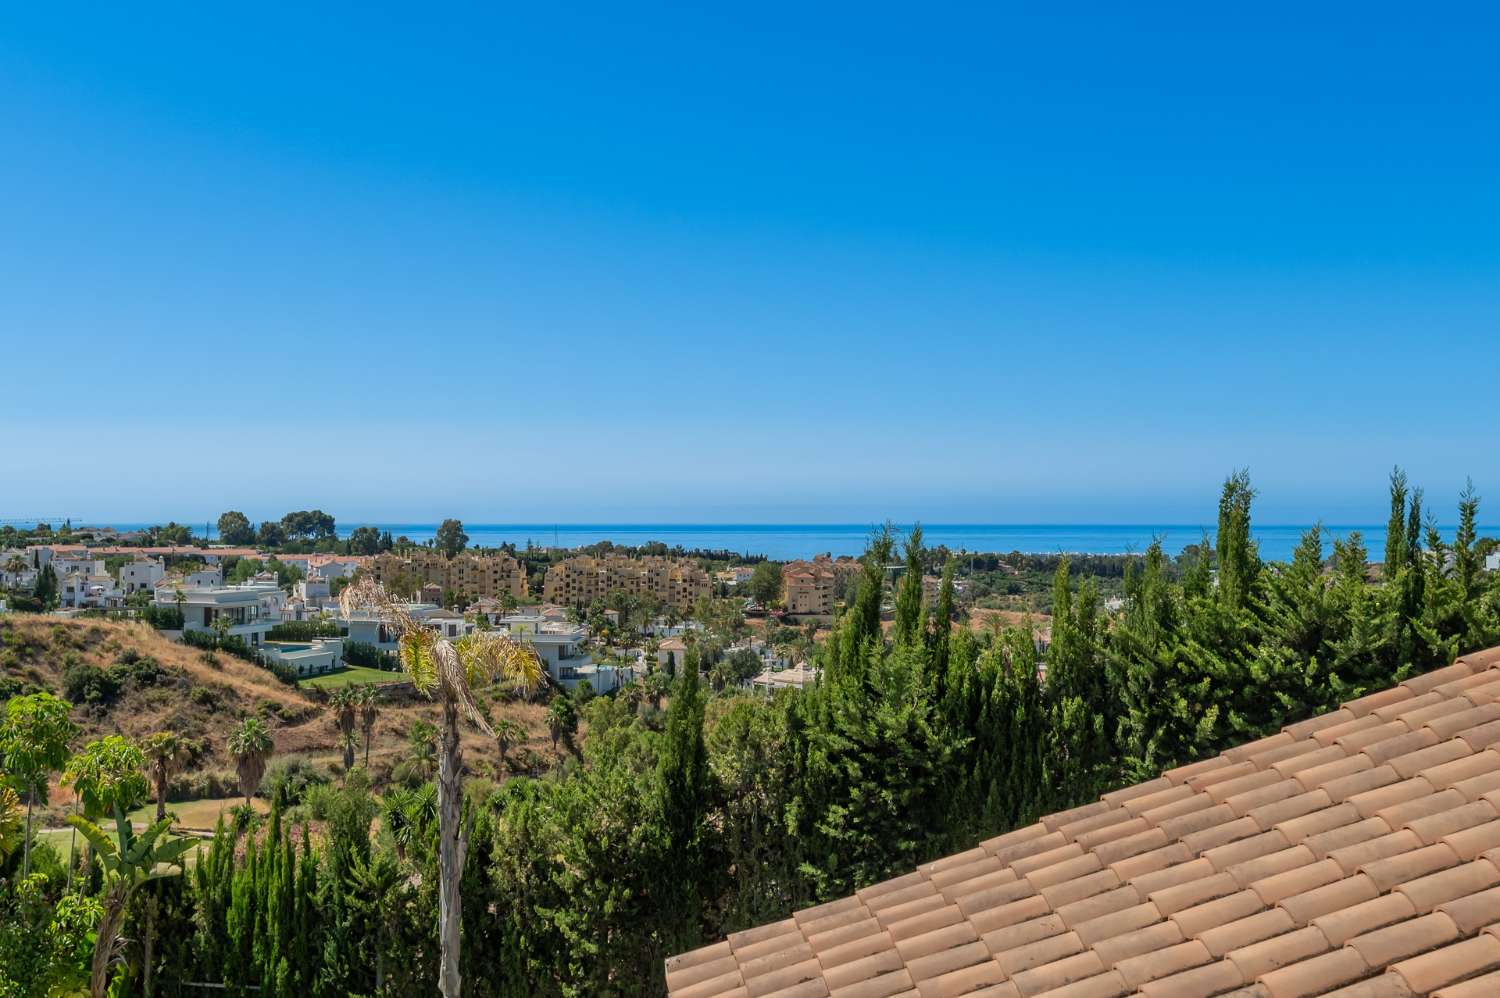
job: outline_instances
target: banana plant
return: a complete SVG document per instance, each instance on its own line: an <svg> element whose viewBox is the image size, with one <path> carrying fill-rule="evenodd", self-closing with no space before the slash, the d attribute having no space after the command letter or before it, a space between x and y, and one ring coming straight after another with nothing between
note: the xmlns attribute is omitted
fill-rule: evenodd
<svg viewBox="0 0 1500 998"><path fill-rule="evenodd" d="M171 824L170 818L157 822L137 836L118 801L115 806L116 838L112 838L97 824L80 816L68 816L67 821L88 841L104 871L103 912L96 934L90 973L90 992L93 998L105 998L114 966L122 959L125 942L121 933L130 898L139 887L149 881L182 873L184 855L197 844L191 839L164 840Z"/></svg>

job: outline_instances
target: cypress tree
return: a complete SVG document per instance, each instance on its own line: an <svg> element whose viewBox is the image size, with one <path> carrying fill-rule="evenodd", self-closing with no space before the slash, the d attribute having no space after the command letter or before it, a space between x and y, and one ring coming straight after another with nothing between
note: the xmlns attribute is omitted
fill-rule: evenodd
<svg viewBox="0 0 1500 998"><path fill-rule="evenodd" d="M1405 472L1398 466L1392 469L1390 477L1390 512L1388 522L1384 561L1382 571L1385 579L1393 580L1404 564L1407 551L1407 543L1405 535L1406 507L1408 484Z"/></svg>
<svg viewBox="0 0 1500 998"><path fill-rule="evenodd" d="M918 523L906 540L904 555L905 568L895 605L893 639L897 646L905 647L921 637L922 584L923 572L922 543L922 528Z"/></svg>
<svg viewBox="0 0 1500 998"><path fill-rule="evenodd" d="M669 705L662 750L657 770L663 826L665 854L674 871L663 888L665 899L662 930L677 952L697 944L700 923L699 899L715 897L703 836L703 819L711 797L711 777L703 734L704 705L698 667L691 661L677 685Z"/></svg>

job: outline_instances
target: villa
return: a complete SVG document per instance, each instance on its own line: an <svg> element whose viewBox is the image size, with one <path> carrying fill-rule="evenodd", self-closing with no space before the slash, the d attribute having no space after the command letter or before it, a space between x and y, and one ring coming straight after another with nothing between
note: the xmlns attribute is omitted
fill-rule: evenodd
<svg viewBox="0 0 1500 998"><path fill-rule="evenodd" d="M281 619L279 612L271 610L271 606L279 607L281 601L275 598L281 594L279 586L254 583L240 586L216 586L188 587L160 584L156 587L154 601L158 607L178 607L183 611L184 631L217 633L223 625L217 622L228 620L226 635L240 637L249 646L258 648L265 642L267 633Z"/></svg>

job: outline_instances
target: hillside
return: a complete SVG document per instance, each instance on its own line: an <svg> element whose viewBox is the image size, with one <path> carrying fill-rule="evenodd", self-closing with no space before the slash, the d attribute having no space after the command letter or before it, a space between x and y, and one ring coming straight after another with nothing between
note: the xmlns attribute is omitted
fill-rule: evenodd
<svg viewBox="0 0 1500 998"><path fill-rule="evenodd" d="M173 730L198 746L193 763L174 780L170 800L235 795L234 761L225 749L226 738L242 716L260 715L273 735L276 757L303 756L337 776L343 768L334 719L321 691L286 686L264 669L222 652L206 652L169 641L144 624L90 619L65 620L41 615L13 614L0 617L0 697L46 689L74 702L73 718L84 731L77 744L113 733L136 739L160 730ZM506 717L525 726L529 741L509 750L510 768L502 773L496 743L473 730L465 734L466 763L473 774L499 779L518 771L538 771L555 761L545 723L544 705L485 697L493 718ZM440 708L405 687L387 688L370 747L369 772L377 787L388 782L395 764L408 752L408 734L416 720L439 724ZM69 791L54 786L50 807L56 817L73 801Z"/></svg>

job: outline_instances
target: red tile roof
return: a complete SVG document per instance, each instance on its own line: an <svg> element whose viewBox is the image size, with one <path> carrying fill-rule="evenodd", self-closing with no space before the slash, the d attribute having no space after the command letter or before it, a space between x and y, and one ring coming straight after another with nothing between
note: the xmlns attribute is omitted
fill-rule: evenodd
<svg viewBox="0 0 1500 998"><path fill-rule="evenodd" d="M883 883L666 961L671 998L950 998L961 995L988 998L1154 998L1338 996L1342 998L1500 997L1500 648L1493 648L1231 750L992 839Z"/></svg>

